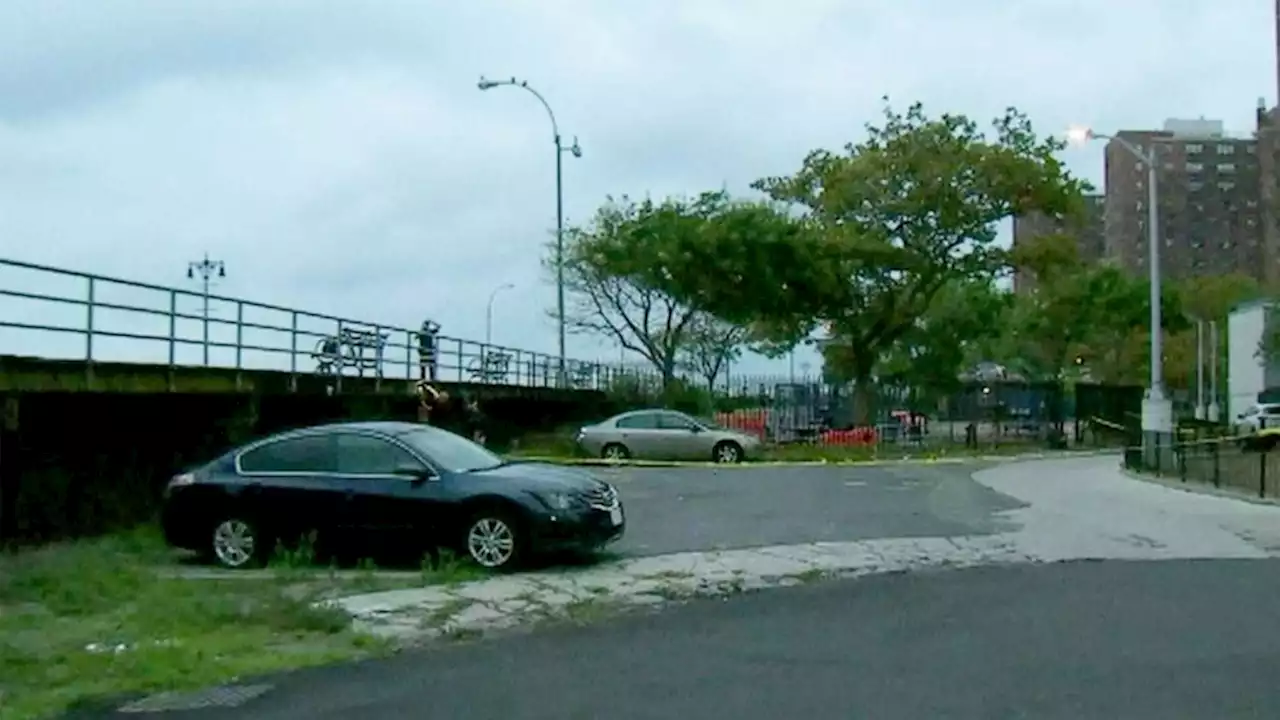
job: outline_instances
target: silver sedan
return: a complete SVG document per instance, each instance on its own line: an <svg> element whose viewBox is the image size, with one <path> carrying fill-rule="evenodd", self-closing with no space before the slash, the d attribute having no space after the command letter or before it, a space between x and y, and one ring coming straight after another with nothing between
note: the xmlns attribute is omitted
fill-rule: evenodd
<svg viewBox="0 0 1280 720"><path fill-rule="evenodd" d="M640 410L621 414L598 423L580 428L575 441L589 455L611 459L701 460L735 464L758 454L761 446L758 437L719 427L712 422L669 410Z"/></svg>

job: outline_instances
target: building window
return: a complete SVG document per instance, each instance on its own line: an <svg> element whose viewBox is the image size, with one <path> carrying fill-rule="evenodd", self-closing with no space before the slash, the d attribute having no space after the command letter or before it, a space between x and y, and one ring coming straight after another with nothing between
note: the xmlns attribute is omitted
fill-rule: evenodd
<svg viewBox="0 0 1280 720"><path fill-rule="evenodd" d="M1230 155L1234 153L1235 149L1234 145L1226 144L1219 144L1217 147L1217 153L1220 155Z"/></svg>
<svg viewBox="0 0 1280 720"><path fill-rule="evenodd" d="M1236 167L1234 164L1226 163L1224 164L1220 164L1216 167L1220 173L1225 173L1227 174L1234 173Z"/></svg>
<svg viewBox="0 0 1280 720"><path fill-rule="evenodd" d="M1235 188L1235 183L1227 181L1218 183L1218 188L1224 192L1228 192Z"/></svg>
<svg viewBox="0 0 1280 720"><path fill-rule="evenodd" d="M1192 181L1188 183L1188 188L1190 192L1197 192L1203 189L1204 185L1201 181Z"/></svg>
<svg viewBox="0 0 1280 720"><path fill-rule="evenodd" d="M1204 148L1203 145L1196 143L1186 144L1186 150L1187 154L1197 154L1202 152Z"/></svg>
<svg viewBox="0 0 1280 720"><path fill-rule="evenodd" d="M1203 164L1199 163L1187 163L1186 168L1189 173L1198 173L1204 170Z"/></svg>

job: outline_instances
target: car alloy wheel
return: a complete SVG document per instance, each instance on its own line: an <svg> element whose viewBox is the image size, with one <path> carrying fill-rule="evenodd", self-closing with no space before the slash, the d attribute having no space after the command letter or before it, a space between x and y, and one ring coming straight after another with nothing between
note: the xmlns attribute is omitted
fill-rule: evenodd
<svg viewBox="0 0 1280 720"><path fill-rule="evenodd" d="M516 556L516 534L509 522L502 518L489 515L479 516L471 525L467 533L466 546L469 556L478 564L485 568L496 569L510 565Z"/></svg>
<svg viewBox="0 0 1280 720"><path fill-rule="evenodd" d="M252 565L259 556L259 542L256 531L252 524L242 519L231 518L223 521L214 528L212 542L213 554L218 563L228 568L239 569Z"/></svg>
<svg viewBox="0 0 1280 720"><path fill-rule="evenodd" d="M714 454L714 458L717 463L730 464L740 462L742 455L741 451L736 444L726 442L716 446Z"/></svg>
<svg viewBox="0 0 1280 720"><path fill-rule="evenodd" d="M602 454L605 460L625 460L629 458L629 453L626 447L620 444L613 443L604 447Z"/></svg>

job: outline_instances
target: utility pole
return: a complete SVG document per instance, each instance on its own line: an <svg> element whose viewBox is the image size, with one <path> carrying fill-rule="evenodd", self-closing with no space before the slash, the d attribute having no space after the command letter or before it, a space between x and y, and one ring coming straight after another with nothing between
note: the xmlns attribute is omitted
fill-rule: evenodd
<svg viewBox="0 0 1280 720"><path fill-rule="evenodd" d="M1221 408L1219 402L1219 389L1218 385L1219 369L1219 343L1218 324L1216 320L1211 320L1209 324L1209 354L1210 358L1209 365L1210 371L1209 388L1208 420L1215 423L1219 422Z"/></svg>
<svg viewBox="0 0 1280 720"><path fill-rule="evenodd" d="M494 288L492 292L490 293L486 307L485 330L485 338L486 354L492 343L492 319L494 302L497 296L501 291L514 288L513 283L505 283Z"/></svg>
<svg viewBox="0 0 1280 720"><path fill-rule="evenodd" d="M210 344L209 332L210 292L211 282L215 277L220 279L226 276L224 262L211 260L206 252L201 260L188 263L187 277L194 280L198 276L202 285L202 330L203 364L208 367L210 360L209 356Z"/></svg>
<svg viewBox="0 0 1280 720"><path fill-rule="evenodd" d="M577 159L582 157L582 150L575 135L571 144L566 144L560 132L554 112L545 97L526 82L513 78L498 81L488 80L482 76L476 86L482 91L508 85L529 92L542 104L551 122L555 155L556 231L556 251L555 255L557 300L558 342L558 370L557 387L567 387L566 354L565 285L564 270L564 223L563 200L563 154L568 153Z"/></svg>
<svg viewBox="0 0 1280 720"><path fill-rule="evenodd" d="M1205 375L1204 371L1205 357L1205 324L1203 320L1195 319L1196 327L1196 396L1195 417L1199 420L1206 420L1207 406L1205 395Z"/></svg>

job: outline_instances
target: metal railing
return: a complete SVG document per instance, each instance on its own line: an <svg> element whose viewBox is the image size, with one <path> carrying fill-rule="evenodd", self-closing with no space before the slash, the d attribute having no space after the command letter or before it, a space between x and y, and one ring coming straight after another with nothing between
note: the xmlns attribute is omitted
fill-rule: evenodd
<svg viewBox="0 0 1280 720"><path fill-rule="evenodd" d="M0 355L17 355L98 363L113 362L278 371L301 374L416 380L429 370L438 381L514 386L606 389L623 370L608 364L569 360L564 383L558 381L558 359L552 355L435 334L429 352L424 352L419 331L210 294L0 258Z"/></svg>
<svg viewBox="0 0 1280 720"><path fill-rule="evenodd" d="M1179 440L1170 435L1157 446L1148 448L1133 446L1126 448L1124 464L1130 470L1189 483L1199 484L1242 492L1262 498L1280 497L1280 447L1275 438L1227 437L1198 440Z"/></svg>

